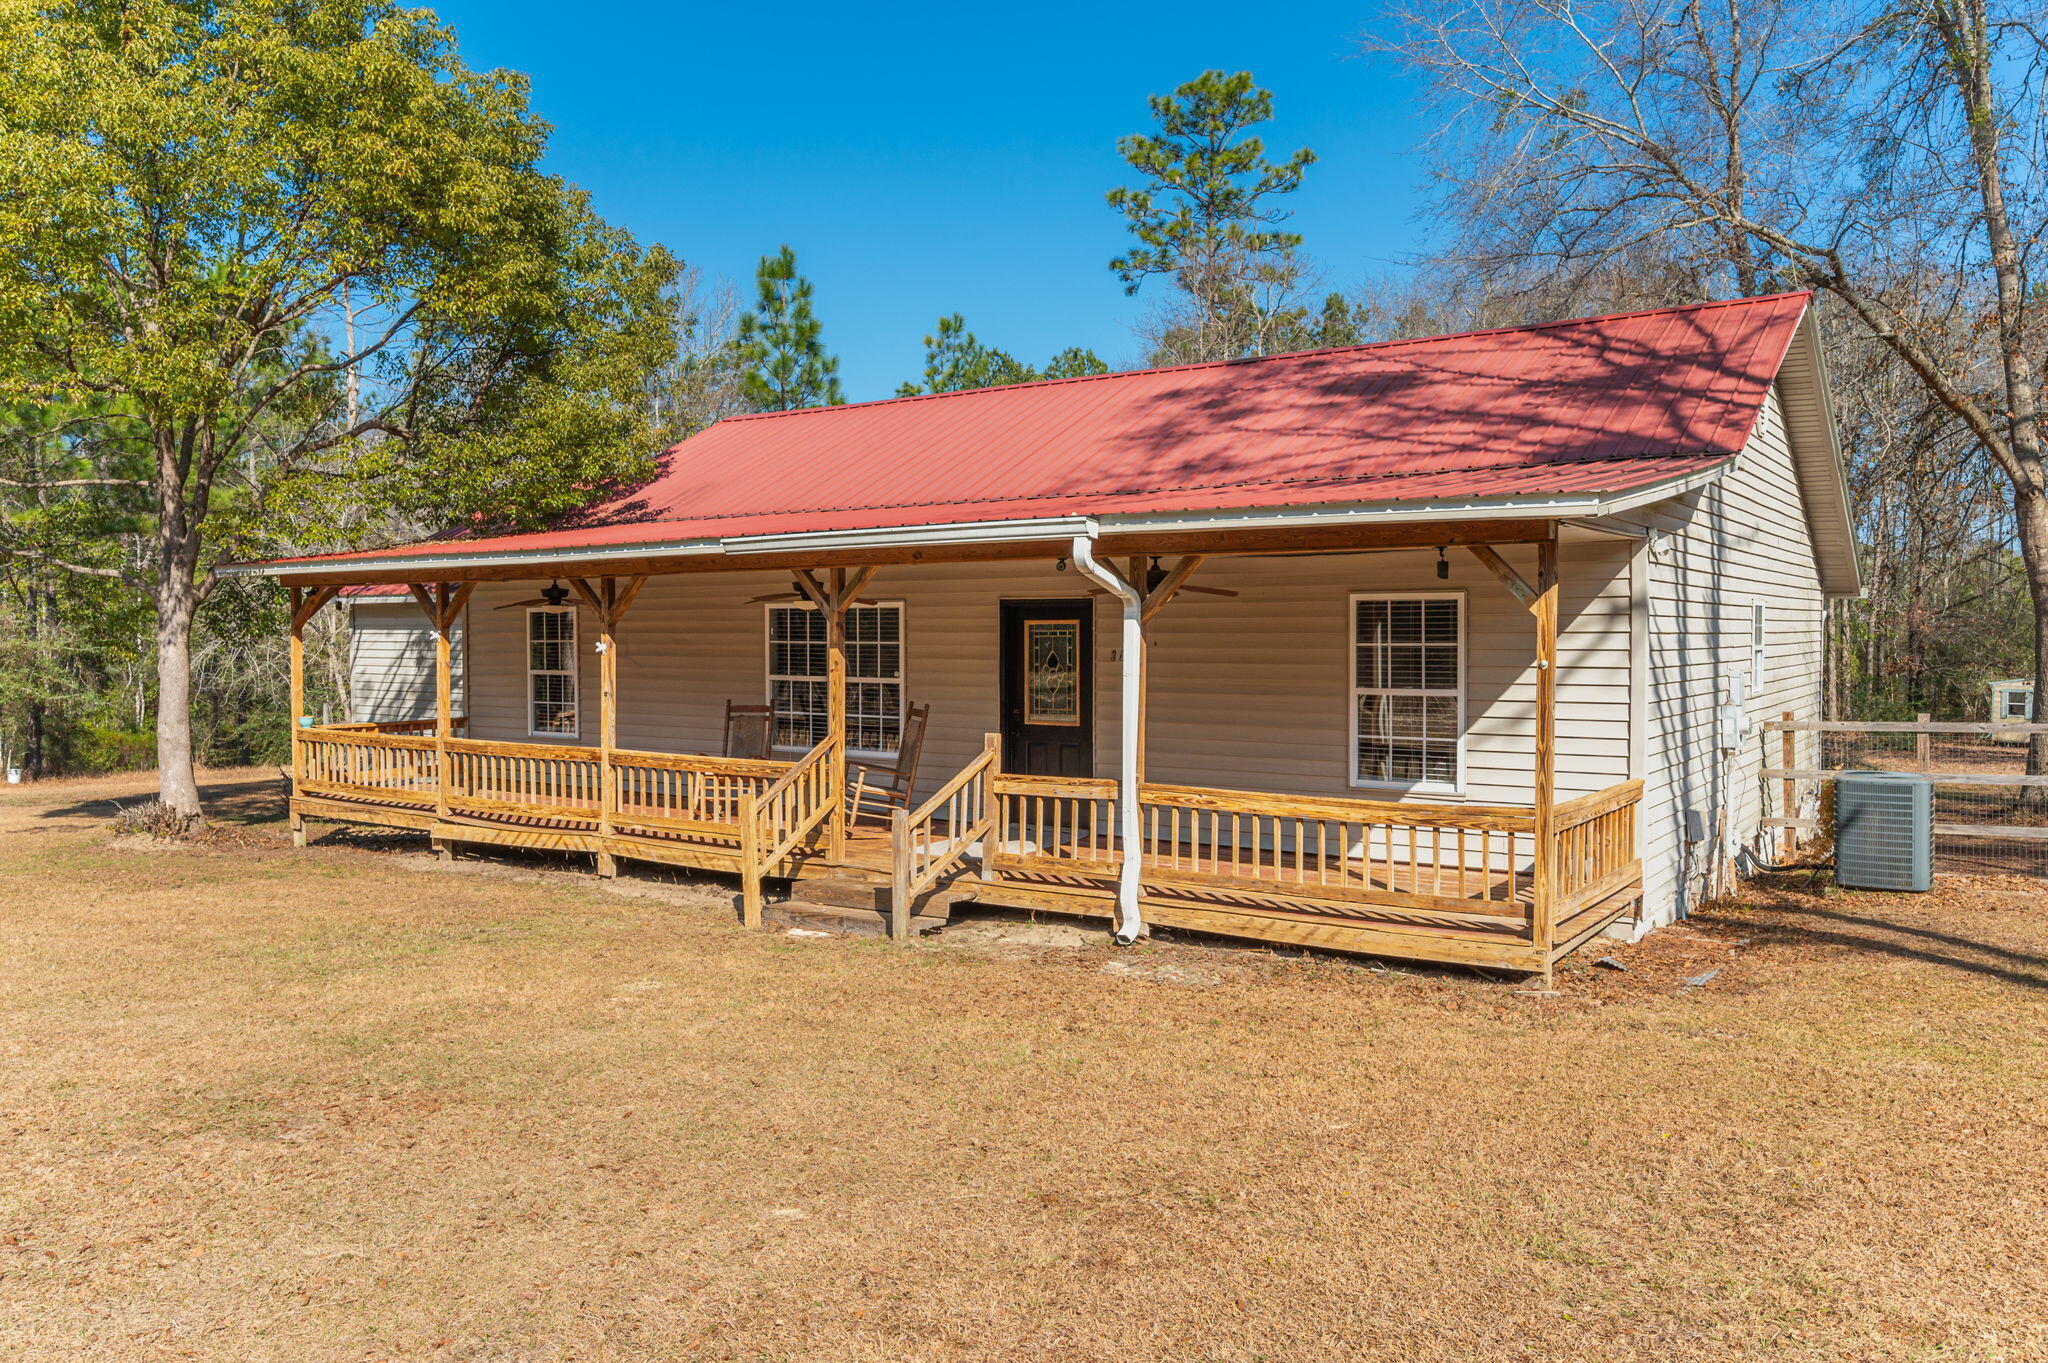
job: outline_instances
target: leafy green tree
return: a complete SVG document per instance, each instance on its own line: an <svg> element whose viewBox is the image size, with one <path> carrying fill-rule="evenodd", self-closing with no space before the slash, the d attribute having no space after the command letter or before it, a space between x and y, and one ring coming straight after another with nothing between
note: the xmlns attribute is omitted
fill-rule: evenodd
<svg viewBox="0 0 2048 1363"><path fill-rule="evenodd" d="M957 313L940 319L935 333L925 336L926 358L923 383L902 383L896 393L901 396L959 391L1007 385L1038 380L1109 372L1107 365L1086 348L1074 347L1061 351L1041 371L1024 364L1008 352L982 343L968 330L963 316Z"/></svg>
<svg viewBox="0 0 2048 1363"><path fill-rule="evenodd" d="M1306 273L1297 253L1303 238L1277 228L1289 216L1277 201L1298 189L1316 154L1303 147L1281 162L1268 161L1262 139L1248 130L1272 119L1272 95L1254 84L1250 73L1210 70L1167 95L1148 100L1158 131L1120 138L1117 149L1144 183L1109 191L1108 204L1123 215L1137 244L1109 264L1132 296L1154 276L1170 280L1181 295L1155 335L1155 362L1213 361L1269 352L1276 337L1306 317L1299 299Z"/></svg>
<svg viewBox="0 0 2048 1363"><path fill-rule="evenodd" d="M44 0L0 9L0 396L40 413L46 455L33 475L0 487L0 553L128 587L152 606L160 796L178 811L199 815L192 761L192 628L221 558L368 536L389 521L360 515L364 502L421 525L529 526L585 503L592 490L647 471L646 378L673 353L671 322L661 302L675 263L598 221L580 194L538 169L547 136L516 75L468 71L431 13L374 0Z"/></svg>
<svg viewBox="0 0 2048 1363"><path fill-rule="evenodd" d="M757 300L755 309L740 319L736 337L745 371L741 389L753 411L775 411L842 404L845 400L838 375L839 361L822 346L820 326L813 311L813 285L798 273L794 250L785 243L775 256L762 256L757 272Z"/></svg>

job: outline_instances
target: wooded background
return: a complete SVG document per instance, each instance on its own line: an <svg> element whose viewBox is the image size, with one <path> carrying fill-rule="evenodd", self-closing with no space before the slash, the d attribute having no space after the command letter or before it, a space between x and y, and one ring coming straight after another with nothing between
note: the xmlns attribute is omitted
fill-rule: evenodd
<svg viewBox="0 0 2048 1363"><path fill-rule="evenodd" d="M398 542L462 524L528 529L569 513L588 490L645 477L652 453L728 414L843 401L836 364L795 250L769 242L748 294L602 222L580 192L537 169L547 138L516 75L470 72L432 17L365 0L20 5L0 18L0 764L36 776L175 764L178 743L208 765L280 760L287 753L285 600L273 584L214 576L221 560ZM1437 98L1426 142L1436 191L1412 259L1390 274L1352 272L1286 229L1288 195L1344 168L1262 143L1274 96L1243 72L1210 71L1149 102L1149 124L1119 142L1129 182L1103 188L1132 241L1107 267L1141 303L1134 358L1147 365L1216 360L1800 288L1816 288L1869 591L1830 616L1828 702L1831 717L1985 719L1989 682L2036 675L2048 604L2048 492L2042 485L2031 252L2042 226L2038 157L2048 139L2037 12L1989 5L1487 0L1361 15L1364 53L1422 75ZM937 319L906 395L1108 371L1079 346L1032 364L979 339L957 312ZM346 712L346 613L325 611L308 631L309 711Z"/></svg>

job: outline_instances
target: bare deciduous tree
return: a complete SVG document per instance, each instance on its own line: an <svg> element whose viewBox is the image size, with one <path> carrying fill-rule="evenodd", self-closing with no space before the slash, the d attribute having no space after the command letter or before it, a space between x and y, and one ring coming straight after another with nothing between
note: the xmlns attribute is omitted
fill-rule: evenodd
<svg viewBox="0 0 2048 1363"><path fill-rule="evenodd" d="M2044 475L2030 263L2042 227L2041 162L2048 126L2038 12L1983 0L1914 0L1844 5L1799 0L1481 0L1454 9L1392 8L1367 48L1398 57L1431 80L1445 117L1433 145L1443 204L1458 229L1451 253L1502 290L1539 278L1595 274L1646 246L1686 265L1706 290L1750 293L1795 286L1824 290L1907 370L2005 480L2031 596L2037 685L2048 695L2048 475ZM2048 770L2048 742L2035 740L2029 769Z"/></svg>

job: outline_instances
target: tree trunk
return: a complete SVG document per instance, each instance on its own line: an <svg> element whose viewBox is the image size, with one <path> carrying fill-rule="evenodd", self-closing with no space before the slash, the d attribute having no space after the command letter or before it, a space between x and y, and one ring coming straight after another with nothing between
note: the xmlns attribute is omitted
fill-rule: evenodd
<svg viewBox="0 0 2048 1363"><path fill-rule="evenodd" d="M2048 495L2037 489L2020 488L2014 493L2015 518L2033 606L2035 657L2033 668L2036 722L2044 718L2044 698L2048 698ZM2032 775L2048 774L2048 734L2035 733L2029 740L2027 770Z"/></svg>
<svg viewBox="0 0 2048 1363"><path fill-rule="evenodd" d="M181 562L182 555L167 553L160 557L162 568L155 588L158 690L156 724L160 801L196 821L202 814L197 787L192 748L190 649L192 624L197 595L191 567Z"/></svg>

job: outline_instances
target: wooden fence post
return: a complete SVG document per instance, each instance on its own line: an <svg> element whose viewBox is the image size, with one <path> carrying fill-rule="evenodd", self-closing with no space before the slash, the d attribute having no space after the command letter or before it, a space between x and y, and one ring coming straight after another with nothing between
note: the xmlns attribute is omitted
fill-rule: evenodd
<svg viewBox="0 0 2048 1363"><path fill-rule="evenodd" d="M1916 743L1916 754L1919 770L1923 772L1932 771L1932 735L1924 729L1917 734ZM1931 713L1921 712L1916 717L1916 722L1922 726L1931 723Z"/></svg>
<svg viewBox="0 0 2048 1363"><path fill-rule="evenodd" d="M1797 784L1795 779L1788 777L1781 782L1781 800L1783 817L1789 821L1797 817ZM1796 767L1796 736L1792 728L1788 727L1781 732L1781 764L1788 771ZM1782 829L1781 855L1789 855L1795 851L1798 843L1797 830L1789 825ZM1794 711L1783 711L1783 720L1788 726L1795 721Z"/></svg>

